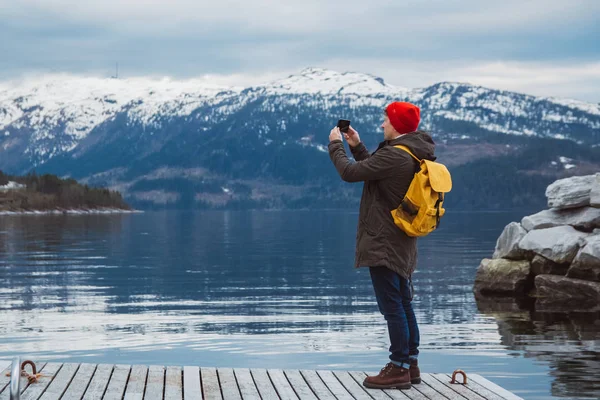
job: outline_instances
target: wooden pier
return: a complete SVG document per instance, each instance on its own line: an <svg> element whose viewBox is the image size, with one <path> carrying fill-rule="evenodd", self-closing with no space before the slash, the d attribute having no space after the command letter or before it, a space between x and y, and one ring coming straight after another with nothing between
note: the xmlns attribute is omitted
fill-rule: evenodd
<svg viewBox="0 0 600 400"><path fill-rule="evenodd" d="M209 368L193 366L153 366L38 362L36 367L42 375L37 382L29 384L26 377L21 377L21 399L25 400L93 400L98 399L117 400L230 400L262 399L325 400L387 400L391 399L476 400L512 400L522 399L479 375L468 373L468 385L450 384L450 374L422 374L422 382L409 390L382 390L365 388L361 385L367 373L356 371L327 371L230 368ZM10 361L0 361L0 400L9 399ZM378 371L368 371L372 374Z"/></svg>

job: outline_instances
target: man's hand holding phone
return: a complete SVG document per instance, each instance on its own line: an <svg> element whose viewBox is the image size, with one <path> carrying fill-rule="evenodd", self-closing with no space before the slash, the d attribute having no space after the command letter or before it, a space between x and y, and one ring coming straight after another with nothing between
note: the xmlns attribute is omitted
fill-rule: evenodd
<svg viewBox="0 0 600 400"><path fill-rule="evenodd" d="M337 139L342 140L338 135L343 135L346 140L351 147L356 147L360 142L360 138L358 132L350 126L350 120L340 119L337 124L335 128L330 132L330 141Z"/></svg>
<svg viewBox="0 0 600 400"><path fill-rule="evenodd" d="M350 125L347 132L343 134L345 139L351 147L357 147L360 142L361 141L358 133L356 130L354 130Z"/></svg>

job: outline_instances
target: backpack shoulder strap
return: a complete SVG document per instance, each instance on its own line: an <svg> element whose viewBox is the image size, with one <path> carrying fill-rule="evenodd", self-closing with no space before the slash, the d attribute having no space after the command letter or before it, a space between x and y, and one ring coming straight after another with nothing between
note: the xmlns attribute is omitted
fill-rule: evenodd
<svg viewBox="0 0 600 400"><path fill-rule="evenodd" d="M420 163L421 161L421 159L417 158L409 149L407 146L401 145L396 145L393 147L398 148L403 150L406 152L411 155L414 159Z"/></svg>

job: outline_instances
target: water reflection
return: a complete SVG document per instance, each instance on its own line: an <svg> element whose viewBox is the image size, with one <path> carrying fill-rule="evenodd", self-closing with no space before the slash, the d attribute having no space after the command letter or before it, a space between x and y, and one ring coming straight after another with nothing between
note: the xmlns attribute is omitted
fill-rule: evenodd
<svg viewBox="0 0 600 400"><path fill-rule="evenodd" d="M494 318L498 326L502 345L518 354L545 362L549 367L549 374L554 378L551 385L552 396L565 397L578 393L594 397L600 394L600 311L577 311L565 312L563 307L558 304L536 304L530 300L521 299L489 298L476 298L479 312Z"/></svg>
<svg viewBox="0 0 600 400"><path fill-rule="evenodd" d="M353 269L356 212L188 212L182 211L124 215L47 216L0 216L0 358L25 353L32 357L98 362L293 368L332 368L378 370L387 356L388 338L365 271ZM519 213L449 214L442 229L420 242L419 268L415 276L415 306L422 333L422 364L431 371L450 371L457 367L488 374L502 385L529 398L545 398L550 393L573 396L600 394L593 378L599 376L597 314L588 314L574 322L556 318L551 322L540 318L554 313L531 310L529 304L476 301L471 291L475 270L481 259L490 255L503 225L520 217ZM550 376L551 383L537 377ZM586 367L587 375L577 375Z"/></svg>

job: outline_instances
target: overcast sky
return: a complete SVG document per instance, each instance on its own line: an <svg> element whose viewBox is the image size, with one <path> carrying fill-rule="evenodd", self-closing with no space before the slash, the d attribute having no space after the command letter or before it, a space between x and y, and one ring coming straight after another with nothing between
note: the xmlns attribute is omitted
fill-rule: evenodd
<svg viewBox="0 0 600 400"><path fill-rule="evenodd" d="M260 83L295 73L308 66L374 74L397 86L422 87L441 81L457 81L545 96L567 97L600 103L600 0L295 0L218 0L0 0L0 80L13 79L33 74L64 72L97 76L111 76L118 61L120 77L145 76L184 78L208 76L218 83L244 85Z"/></svg>

